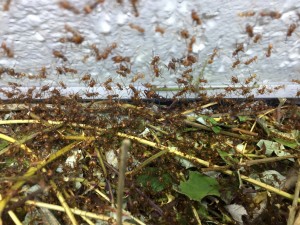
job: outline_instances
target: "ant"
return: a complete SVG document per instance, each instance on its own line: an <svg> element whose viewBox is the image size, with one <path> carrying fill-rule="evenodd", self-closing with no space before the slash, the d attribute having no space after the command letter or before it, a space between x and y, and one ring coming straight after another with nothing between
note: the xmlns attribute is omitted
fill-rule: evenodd
<svg viewBox="0 0 300 225"><path fill-rule="evenodd" d="M95 2L89 5L85 5L84 8L85 13L88 14L92 12L97 6L99 4L104 2L106 0L96 0Z"/></svg>
<svg viewBox="0 0 300 225"><path fill-rule="evenodd" d="M194 45L196 41L196 37L194 36L193 36L190 41L188 45L188 51L189 53L193 52L193 45Z"/></svg>
<svg viewBox="0 0 300 225"><path fill-rule="evenodd" d="M239 81L237 77L236 76L232 76L231 79L231 83L233 84L237 84Z"/></svg>
<svg viewBox="0 0 300 225"><path fill-rule="evenodd" d="M256 43L260 40L262 39L262 35L260 34L256 34L253 39L253 42Z"/></svg>
<svg viewBox="0 0 300 225"><path fill-rule="evenodd" d="M64 27L66 31L72 33L73 35L70 39L69 37L67 38L61 38L59 41L63 43L68 42L66 41L71 42L72 42L78 45L79 44L80 44L84 41L84 37L77 31L73 28L66 24Z"/></svg>
<svg viewBox="0 0 300 225"><path fill-rule="evenodd" d="M161 34L162 36L165 32L165 29L157 25L155 28L155 32L157 32Z"/></svg>
<svg viewBox="0 0 300 225"><path fill-rule="evenodd" d="M269 44L268 47L266 54L266 57L270 57L271 55L272 50L273 46L272 44Z"/></svg>
<svg viewBox="0 0 300 225"><path fill-rule="evenodd" d="M1 47L4 51L6 53L7 57L12 58L14 57L14 54L11 48L7 47L6 42L3 41L1 45Z"/></svg>
<svg viewBox="0 0 300 225"><path fill-rule="evenodd" d="M57 50L53 50L52 52L54 56L54 57L62 59L64 61L68 61L68 59L64 56L62 52Z"/></svg>
<svg viewBox="0 0 300 225"><path fill-rule="evenodd" d="M257 56L253 56L255 57L249 59L244 62L245 65L248 65L257 60Z"/></svg>
<svg viewBox="0 0 300 225"><path fill-rule="evenodd" d="M61 8L68 10L74 13L74 14L78 14L81 12L69 2L66 0L62 0L64 1L59 1L59 3L58 3Z"/></svg>
<svg viewBox="0 0 300 225"><path fill-rule="evenodd" d="M294 23L290 25L289 26L288 30L286 36L286 37L290 37L297 27L298 26Z"/></svg>
<svg viewBox="0 0 300 225"><path fill-rule="evenodd" d="M181 30L180 34L182 38L187 39L189 38L189 34L188 30L184 29L182 30Z"/></svg>
<svg viewBox="0 0 300 225"><path fill-rule="evenodd" d="M192 10L191 17L194 23L195 21L197 25L201 25L202 23L202 22L196 11Z"/></svg>
<svg viewBox="0 0 300 225"><path fill-rule="evenodd" d="M131 0L131 3L136 17L140 16L139 15L138 9L137 8L137 4L138 0Z"/></svg>
<svg viewBox="0 0 300 225"><path fill-rule="evenodd" d="M141 33L144 33L145 31L145 29L135 24L129 23L129 27L136 30Z"/></svg>
<svg viewBox="0 0 300 225"><path fill-rule="evenodd" d="M218 52L218 49L216 48L214 48L213 53L210 57L208 61L208 64L212 64L214 61L214 59Z"/></svg>
<svg viewBox="0 0 300 225"><path fill-rule="evenodd" d="M267 16L272 18L273 19L277 19L281 18L281 13L280 13L276 11L262 11L261 13L260 11L260 16L264 17L268 17Z"/></svg>
<svg viewBox="0 0 300 225"><path fill-rule="evenodd" d="M253 28L254 27L249 24L247 24L246 26L246 30L245 28L246 32L250 38L254 37Z"/></svg>
<svg viewBox="0 0 300 225"><path fill-rule="evenodd" d="M85 74L81 79L81 81L89 81L91 79L91 75L89 74Z"/></svg>
<svg viewBox="0 0 300 225"><path fill-rule="evenodd" d="M130 63L130 57L116 56L115 56L111 58L114 62L115 63L127 62Z"/></svg>
<svg viewBox="0 0 300 225"><path fill-rule="evenodd" d="M232 68L236 68L240 63L240 60L238 58L234 63L233 61Z"/></svg>
<svg viewBox="0 0 300 225"><path fill-rule="evenodd" d="M247 12L242 12L238 13L238 16L241 17L251 17L255 15L256 13L253 11L245 11Z"/></svg>
<svg viewBox="0 0 300 225"><path fill-rule="evenodd" d="M3 11L9 11L10 5L12 0L6 0L6 1L3 5Z"/></svg>
<svg viewBox="0 0 300 225"><path fill-rule="evenodd" d="M238 44L235 50L232 54L232 56L236 56L239 52L244 52L244 47L243 43L239 43L241 44Z"/></svg>
<svg viewBox="0 0 300 225"><path fill-rule="evenodd" d="M145 75L141 73L138 73L132 78L131 82L133 83L137 81L138 79L142 79L146 76Z"/></svg>

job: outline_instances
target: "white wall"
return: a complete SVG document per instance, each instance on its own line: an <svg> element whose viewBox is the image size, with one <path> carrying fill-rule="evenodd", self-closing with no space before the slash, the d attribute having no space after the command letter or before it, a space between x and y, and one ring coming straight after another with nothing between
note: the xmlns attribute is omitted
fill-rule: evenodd
<svg viewBox="0 0 300 225"><path fill-rule="evenodd" d="M179 33L183 29L188 29L189 33L196 36L196 42L193 46L193 52L198 58L198 62L193 66L194 76L198 75L204 63L215 48L219 50L213 64L207 66L204 72L204 78L209 81L209 86L216 87L223 86L229 83L232 76L238 76L241 80L256 72L260 84L276 85L287 84L286 89L271 96L285 96L294 97L296 92L300 89L299 85L289 82L293 79L300 79L300 29L297 27L291 37L286 37L288 26L293 23L299 25L300 1L295 0L281 1L236 0L232 1L190 0L139 0L137 5L140 16L135 18L133 8L128 0L121 5L112 0L100 4L89 14L85 14L82 9L87 4L94 1L69 0L82 13L78 14L59 8L58 1L44 0L12 0L9 11L0 11L0 42L5 41L9 47L13 47L14 58L8 58L0 48L0 66L13 67L16 71L36 74L42 66L46 67L49 75L46 80L14 79L8 75L2 75L1 86L6 86L9 81L18 82L25 86L41 86L47 84L58 85L59 80L65 82L70 89L64 90L73 92L86 87L80 80L84 73L90 73L99 83L98 87L110 77L116 82L128 85L134 75L138 72L145 73L145 80L135 82L135 86L139 87L142 83L151 82L159 86L177 86L176 79L184 68L178 69L177 74L170 71L165 67L172 57L179 58L187 54L187 41L182 38ZM118 66L110 58L116 55L131 56L131 73L126 79L115 73ZM79 45L72 43L60 43L57 39L71 35L64 30L65 23L75 28L85 37L84 42ZM96 61L90 44L96 44L101 51L113 42L117 42L118 46L106 60ZM257 62L247 65L241 64L235 69L231 68L236 58L232 57L232 53L236 47L236 43L244 43L245 51L239 55L239 60L243 62L252 57L258 56ZM159 55L161 59L159 66L161 73L160 78L155 78L149 65L154 55ZM262 34L262 40L256 44L250 39L245 31L246 24L254 25L254 34ZM78 70L78 74L57 75L55 68L62 65L73 68ZM259 16L259 13L268 10L278 11L283 14L280 19L273 19ZM53 49L62 51L69 61L63 63L61 59L54 58L52 53ZM196 11L202 20L202 26L197 26L191 19L191 10ZM238 13L251 10L256 11L256 16L245 18L239 17ZM139 25L145 29L144 34L130 28L128 23L133 23ZM265 54L269 44L273 45L271 57L267 58ZM163 35L154 31L157 25L166 29ZM128 91L124 91L121 96L126 97ZM7 0L0 0L1 6ZM84 56L90 56L84 61ZM116 88L113 92L118 92Z"/></svg>

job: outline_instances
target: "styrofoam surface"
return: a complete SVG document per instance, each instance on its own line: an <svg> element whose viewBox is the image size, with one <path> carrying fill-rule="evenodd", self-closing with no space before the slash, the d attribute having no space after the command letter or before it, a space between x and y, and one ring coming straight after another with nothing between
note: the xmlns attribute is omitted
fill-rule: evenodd
<svg viewBox="0 0 300 225"><path fill-rule="evenodd" d="M137 73L145 73L145 78L133 84L141 89L143 83L150 82L159 86L177 86L176 78L180 77L179 72L168 71L166 66L172 57L179 58L187 54L187 45L189 41L182 38L179 33L183 29L187 29L191 36L195 34L196 42L193 47L193 54L198 57L198 62L193 66L195 78L198 74L215 47L219 49L213 64L206 65L203 77L209 81L209 87L219 87L229 84L231 76L236 76L242 79L254 73L258 76L257 82L261 85L286 85L284 91L270 94L274 97L294 97L296 92L300 90L299 85L289 82L293 79L300 79L300 48L299 35L300 31L298 27L291 37L286 37L288 26L293 23L299 24L300 2L296 0L280 1L263 1L249 0L221 1L174 0L154 1L139 0L137 5L140 16L136 17L129 0L120 5L117 1L106 1L98 6L89 14L83 13L83 7L94 1L83 1L77 0L69 1L82 12L78 14L59 8L58 1L42 0L37 1L21 0L12 0L9 11L0 11L0 42L5 41L8 46L12 46L14 51L14 58L7 58L0 48L0 66L11 67L18 71L30 74L36 74L44 65L47 69L48 75L46 80L32 80L24 78L16 80L25 87L48 85L59 86L59 81L63 81L68 87L67 92L76 92L79 88L84 93L85 86L80 80L85 73L90 73L98 83L96 90L104 94L105 90L101 84L111 77L114 81L128 86L133 76ZM116 73L118 66L110 58L117 55L130 56L132 73L125 78ZM65 23L75 28L86 38L80 46L73 43L60 43L58 40L69 35L64 29ZM92 43L102 50L115 41L118 46L106 60L96 61L91 48ZM241 62L257 55L258 61L249 65L240 64L236 69L232 69L232 63L237 60L232 55L237 43L244 43L245 52L238 55ZM155 77L149 65L154 55L159 55L161 59L159 65L161 73L159 78ZM250 39L245 31L246 24L253 25L255 34L262 34L262 40L256 44ZM258 16L259 12L267 10L279 11L282 15L280 19L274 19ZM66 66L78 70L78 74L57 75L56 66ZM67 63L53 57L52 50L61 50L67 58ZM202 20L202 25L198 26L191 19L191 10L196 11ZM3 75L0 81L2 87L7 87L9 82L17 82L8 75ZM251 10L256 11L256 16L247 18L239 17L238 13ZM136 24L144 28L145 32L141 33L128 27L130 23ZM269 44L273 45L271 57L266 57L266 52ZM161 34L155 31L156 25L165 29L165 33ZM120 96L127 96L129 91L123 91ZM115 88L112 93L120 93ZM1 6L7 0L1 0Z"/></svg>

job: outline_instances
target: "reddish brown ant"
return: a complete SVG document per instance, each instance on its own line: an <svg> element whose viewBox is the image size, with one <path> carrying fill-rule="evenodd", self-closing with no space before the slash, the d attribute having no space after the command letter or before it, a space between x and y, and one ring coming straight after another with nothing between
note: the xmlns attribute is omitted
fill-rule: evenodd
<svg viewBox="0 0 300 225"><path fill-rule="evenodd" d="M253 74L245 80L245 84L248 84L252 82L257 76L256 74Z"/></svg>
<svg viewBox="0 0 300 225"><path fill-rule="evenodd" d="M290 37L297 27L298 26L294 23L290 25L289 26L286 36L289 37Z"/></svg>
<svg viewBox="0 0 300 225"><path fill-rule="evenodd" d="M87 92L89 91L85 92L85 95L88 97L95 97L99 95L99 92Z"/></svg>
<svg viewBox="0 0 300 225"><path fill-rule="evenodd" d="M251 39L254 35L253 30L253 26L252 26L249 24L246 25L246 30L245 28L246 32Z"/></svg>
<svg viewBox="0 0 300 225"><path fill-rule="evenodd" d="M88 82L88 86L90 87L94 87L97 83L93 78L89 80L91 81Z"/></svg>
<svg viewBox="0 0 300 225"><path fill-rule="evenodd" d="M106 0L96 0L95 2L89 5L85 5L84 8L85 13L88 14L92 12L97 6L99 4L104 2Z"/></svg>
<svg viewBox="0 0 300 225"><path fill-rule="evenodd" d="M138 9L137 8L137 4L138 0L131 0L131 2L133 9L134 12L136 17L140 16L139 15Z"/></svg>
<svg viewBox="0 0 300 225"><path fill-rule="evenodd" d="M189 53L193 52L193 45L194 45L196 41L196 37L194 36L193 36L190 41L188 45L188 51Z"/></svg>
<svg viewBox="0 0 300 225"><path fill-rule="evenodd" d="M260 40L261 40L262 36L261 34L256 34L253 39L253 42L256 43Z"/></svg>
<svg viewBox="0 0 300 225"><path fill-rule="evenodd" d="M121 90L122 92L123 88L122 85L118 83L116 83L116 84L120 91Z"/></svg>
<svg viewBox="0 0 300 225"><path fill-rule="evenodd" d="M270 57L271 55L272 50L273 46L272 44L269 44L268 47L266 54L266 57Z"/></svg>
<svg viewBox="0 0 300 225"><path fill-rule="evenodd" d="M213 53L210 57L208 61L208 64L212 64L214 60L214 59L218 52L218 49L216 48L214 48Z"/></svg>
<svg viewBox="0 0 300 225"><path fill-rule="evenodd" d="M6 1L3 5L3 11L9 11L10 5L12 0L6 0Z"/></svg>
<svg viewBox="0 0 300 225"><path fill-rule="evenodd" d="M202 22L196 11L192 10L191 17L194 23L195 21L197 25L201 25L202 23Z"/></svg>
<svg viewBox="0 0 300 225"><path fill-rule="evenodd" d="M135 82L139 79L143 79L145 76L145 75L141 73L137 73L132 79L131 82Z"/></svg>
<svg viewBox="0 0 300 225"><path fill-rule="evenodd" d="M81 12L69 2L66 0L62 0L64 1L59 1L59 3L58 3L61 8L68 10L74 13L74 14L78 14Z"/></svg>
<svg viewBox="0 0 300 225"><path fill-rule="evenodd" d="M277 19L281 18L281 13L280 13L276 11L262 11L261 13L260 11L260 16L264 17L268 17L267 16L272 18L273 19Z"/></svg>
<svg viewBox="0 0 300 225"><path fill-rule="evenodd" d="M239 82L238 78L236 76L232 76L231 79L231 83L235 84Z"/></svg>
<svg viewBox="0 0 300 225"><path fill-rule="evenodd" d="M54 57L62 59L64 61L69 61L67 59L63 54L63 53L57 50L53 50L52 52L54 56Z"/></svg>
<svg viewBox="0 0 300 225"><path fill-rule="evenodd" d="M245 11L247 12L242 12L238 13L238 16L241 17L251 17L255 15L256 13L253 11Z"/></svg>
<svg viewBox="0 0 300 225"><path fill-rule="evenodd" d="M85 74L81 79L81 81L89 81L91 79L91 75L89 74Z"/></svg>
<svg viewBox="0 0 300 225"><path fill-rule="evenodd" d="M187 39L189 38L189 34L188 30L184 29L182 30L181 30L180 34L182 38Z"/></svg>
<svg viewBox="0 0 300 225"><path fill-rule="evenodd" d="M139 31L137 32L144 33L145 31L145 29L135 24L131 23L129 23L129 27L133 29Z"/></svg>
<svg viewBox="0 0 300 225"><path fill-rule="evenodd" d="M127 62L130 63L130 57L116 56L115 56L111 58L114 62L115 63Z"/></svg>
<svg viewBox="0 0 300 225"><path fill-rule="evenodd" d="M66 24L64 28L65 28L66 31L72 33L73 35L72 37L64 38L59 39L59 41L63 43L66 42L72 42L78 45L79 44L81 44L84 40L84 38L78 31Z"/></svg>
<svg viewBox="0 0 300 225"><path fill-rule="evenodd" d="M7 57L12 58L14 57L14 54L12 49L8 47L7 48L6 42L3 41L1 45L1 47L4 51L7 56Z"/></svg>
<svg viewBox="0 0 300 225"><path fill-rule="evenodd" d="M240 60L238 58L234 63L233 61L232 68L236 68L240 63Z"/></svg>
<svg viewBox="0 0 300 225"><path fill-rule="evenodd" d="M257 60L257 56L255 56L249 59L244 62L245 65L248 65Z"/></svg>
<svg viewBox="0 0 300 225"><path fill-rule="evenodd" d="M162 36L165 32L165 29L157 25L155 28L155 32L157 32L161 34Z"/></svg>
<svg viewBox="0 0 300 225"><path fill-rule="evenodd" d="M235 50L232 55L232 56L236 56L239 52L244 52L244 47L243 43L239 43L241 44L238 44Z"/></svg>
<svg viewBox="0 0 300 225"><path fill-rule="evenodd" d="M68 88L67 87L64 83L63 81L59 81L59 85L64 89Z"/></svg>

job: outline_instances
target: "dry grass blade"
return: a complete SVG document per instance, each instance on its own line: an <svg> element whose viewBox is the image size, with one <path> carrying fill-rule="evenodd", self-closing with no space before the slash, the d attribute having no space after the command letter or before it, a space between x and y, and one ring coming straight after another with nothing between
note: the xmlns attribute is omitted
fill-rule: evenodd
<svg viewBox="0 0 300 225"><path fill-rule="evenodd" d="M55 153L52 154L48 159L43 161L40 163L35 167L30 167L24 175L23 177L26 178L28 178L34 175L37 171L41 169L48 164L72 149L81 142L74 142L70 144L61 149ZM20 188L26 183L26 179L18 181L10 188L10 190L6 196L0 201L0 218L2 218L2 214L8 202L13 196L17 191ZM2 219L0 222L1 223L2 223Z"/></svg>
<svg viewBox="0 0 300 225"><path fill-rule="evenodd" d="M50 183L52 187L56 193L57 197L59 200L66 213L70 220L73 225L77 225L78 224L75 218L73 213L72 212L65 199L62 193L58 190L57 186L54 181L51 180Z"/></svg>

